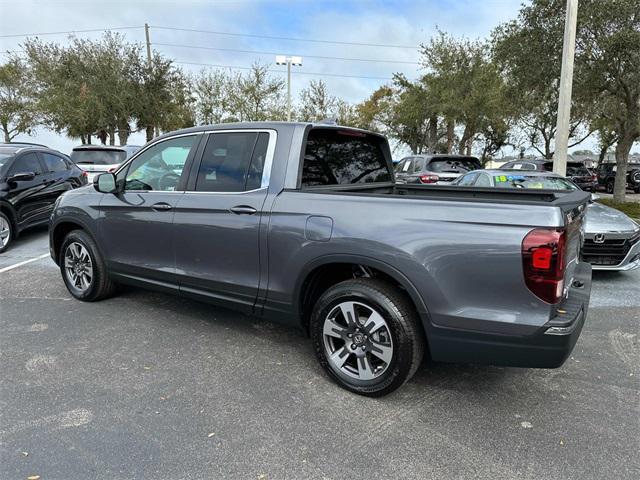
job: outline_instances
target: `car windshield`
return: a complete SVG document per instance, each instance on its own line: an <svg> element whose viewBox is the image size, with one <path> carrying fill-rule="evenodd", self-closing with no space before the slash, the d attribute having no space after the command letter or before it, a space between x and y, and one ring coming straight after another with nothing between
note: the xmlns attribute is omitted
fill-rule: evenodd
<svg viewBox="0 0 640 480"><path fill-rule="evenodd" d="M430 160L427 170L438 173L462 173L474 170L481 169L482 167L479 161L474 158L448 158L438 158Z"/></svg>
<svg viewBox="0 0 640 480"><path fill-rule="evenodd" d="M501 188L513 188L536 189L557 190L574 191L579 188L571 182L563 178L558 177L546 176L520 175L494 175L493 179L496 187Z"/></svg>
<svg viewBox="0 0 640 480"><path fill-rule="evenodd" d="M115 150L97 149L93 150L89 149L84 149L80 150L74 150L71 154L72 160L77 164L109 165L122 163L127 157L127 152L120 150Z"/></svg>

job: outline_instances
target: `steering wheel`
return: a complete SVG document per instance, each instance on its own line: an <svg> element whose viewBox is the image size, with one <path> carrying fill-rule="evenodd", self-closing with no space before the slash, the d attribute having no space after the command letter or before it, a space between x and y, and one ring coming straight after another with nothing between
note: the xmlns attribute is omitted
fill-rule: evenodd
<svg viewBox="0 0 640 480"><path fill-rule="evenodd" d="M158 189L162 191L166 191L175 189L180 179L180 175L172 172L169 172L162 175L158 180Z"/></svg>

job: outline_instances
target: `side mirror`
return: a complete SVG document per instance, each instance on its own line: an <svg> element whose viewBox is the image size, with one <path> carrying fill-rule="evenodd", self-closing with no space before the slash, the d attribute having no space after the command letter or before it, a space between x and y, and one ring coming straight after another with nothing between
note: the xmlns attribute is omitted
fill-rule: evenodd
<svg viewBox="0 0 640 480"><path fill-rule="evenodd" d="M601 196L595 193L591 193L591 201L594 202L600 199L601 197Z"/></svg>
<svg viewBox="0 0 640 480"><path fill-rule="evenodd" d="M117 189L116 186L116 176L112 173L104 173L95 177L93 183L94 187L98 192L105 193L115 193Z"/></svg>
<svg viewBox="0 0 640 480"><path fill-rule="evenodd" d="M7 182L32 181L35 177L35 173L33 172L19 172L7 178Z"/></svg>

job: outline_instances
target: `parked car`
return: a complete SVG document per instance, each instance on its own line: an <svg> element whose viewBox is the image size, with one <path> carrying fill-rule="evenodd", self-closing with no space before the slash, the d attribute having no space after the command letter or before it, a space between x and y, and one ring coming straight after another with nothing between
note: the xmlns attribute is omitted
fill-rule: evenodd
<svg viewBox="0 0 640 480"><path fill-rule="evenodd" d="M626 271L640 268L640 225L620 211L597 202L591 202L588 206L585 225L585 239L582 253L583 259L591 264L594 270L605 270ZM507 171L502 170L484 170L468 173L456 181L455 185L475 187L541 189L567 191L572 192L580 189L574 183L558 175L547 172L535 172Z"/></svg>
<svg viewBox="0 0 640 480"><path fill-rule="evenodd" d="M87 184L86 174L72 162L70 158L59 152L43 147L20 144L2 144L0 148L0 252L4 252L21 231L29 227L47 223L56 200L64 192Z"/></svg>
<svg viewBox="0 0 640 480"><path fill-rule="evenodd" d="M389 145L383 136L357 129L316 124L269 122L196 127L167 134L153 140L114 172L99 175L90 187L64 194L51 217L50 252L71 295L82 301L96 301L113 294L116 283L133 284L202 299L250 314L296 325L310 333L319 363L336 383L359 394L377 396L393 391L414 375L426 350L434 360L534 367L559 367L572 351L588 312L592 268L578 258L583 218L590 195L579 190L572 193L473 189L436 185L395 185Z"/></svg>
<svg viewBox="0 0 640 480"><path fill-rule="evenodd" d="M599 184L604 187L607 193L613 193L614 189L616 172L617 172L617 165L612 163L604 163L599 165L597 172L597 176ZM627 170L627 188L631 189L636 193L640 193L640 163L629 163Z"/></svg>
<svg viewBox="0 0 640 480"><path fill-rule="evenodd" d="M585 167L583 162L567 162L566 178L567 178L577 185L583 190L590 191L596 191L598 186L598 180L597 175ZM525 159L508 162L501 166L500 169L507 170L519 170L553 172L553 162L547 159Z"/></svg>
<svg viewBox="0 0 640 480"><path fill-rule="evenodd" d="M75 163L88 173L89 182L92 182L95 176L100 173L114 171L123 162L132 156L141 147L136 145L115 146L97 145L84 145L73 148L71 153L71 157Z"/></svg>
<svg viewBox="0 0 640 480"><path fill-rule="evenodd" d="M29 142L7 142L9 143L3 142L5 143L0 143L0 147L5 146L38 146L48 148L47 146L42 144Z"/></svg>
<svg viewBox="0 0 640 480"><path fill-rule="evenodd" d="M460 175L469 171L481 168L481 161L475 157L458 155L438 154L433 155L415 155L403 158L395 167L396 182L400 183L415 184L435 184L433 183L445 184L454 180Z"/></svg>

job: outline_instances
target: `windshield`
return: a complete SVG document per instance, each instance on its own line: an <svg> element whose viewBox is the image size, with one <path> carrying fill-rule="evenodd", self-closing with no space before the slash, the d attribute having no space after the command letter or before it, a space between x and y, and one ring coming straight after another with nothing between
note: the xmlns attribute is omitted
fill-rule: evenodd
<svg viewBox="0 0 640 480"><path fill-rule="evenodd" d="M483 168L482 167L478 159L470 157L468 158L439 158L430 160L427 170L438 173L461 173L479 169Z"/></svg>
<svg viewBox="0 0 640 480"><path fill-rule="evenodd" d="M563 178L558 177L544 176L514 175L494 175L493 179L496 187L501 188L514 188L535 189L558 190L573 191L579 188L571 182Z"/></svg>
<svg viewBox="0 0 640 480"><path fill-rule="evenodd" d="M74 150L71 154L72 160L77 164L111 165L121 163L127 158L127 154L125 151L117 150L105 150L98 149L94 150Z"/></svg>

